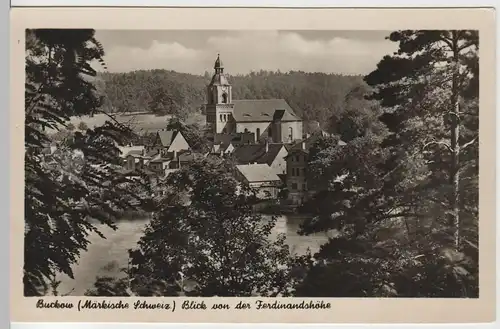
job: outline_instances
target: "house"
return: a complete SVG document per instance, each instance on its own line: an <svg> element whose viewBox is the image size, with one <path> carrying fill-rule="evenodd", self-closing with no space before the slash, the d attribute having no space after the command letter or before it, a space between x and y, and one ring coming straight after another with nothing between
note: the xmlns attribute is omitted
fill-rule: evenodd
<svg viewBox="0 0 500 329"><path fill-rule="evenodd" d="M288 192L288 201L294 204L301 204L305 201L315 192L309 184L307 177L307 169L310 149L321 136L325 136L321 130L320 132L314 134L307 139L295 144L288 149L288 154L285 158L286 164L286 185ZM344 141L339 141L337 145L346 145Z"/></svg>
<svg viewBox="0 0 500 329"><path fill-rule="evenodd" d="M223 156L231 154L235 149L234 145L230 142L228 143L221 143L212 145L210 152L210 154L215 155L219 155Z"/></svg>
<svg viewBox="0 0 500 329"><path fill-rule="evenodd" d="M125 156L125 168L128 170L134 170L143 169L147 167L151 161L160 158L160 154L156 150L148 151L145 147L141 150L132 150L128 152Z"/></svg>
<svg viewBox="0 0 500 329"><path fill-rule="evenodd" d="M278 175L286 174L286 162L285 158L288 154L286 146L280 143L270 143L266 141L264 144L257 144L243 145L236 147L232 154L232 156L238 164L251 164L255 163L260 164L266 164Z"/></svg>
<svg viewBox="0 0 500 329"><path fill-rule="evenodd" d="M237 178L244 182L257 191L257 197L261 199L268 199L277 198L282 182L280 178L276 174L267 164L248 164L244 165L236 165L237 173L236 172Z"/></svg>
<svg viewBox="0 0 500 329"><path fill-rule="evenodd" d="M288 200L294 204L302 204L309 195L306 176L307 170L307 164L309 152L306 148L305 142L301 142L299 147L292 147L289 151L285 159L287 168L286 175L286 184L288 191Z"/></svg>
<svg viewBox="0 0 500 329"><path fill-rule="evenodd" d="M159 175L164 175L167 169L173 169L171 165L176 163L177 155L190 149L190 147L182 133L177 131L162 130L157 132L156 136L151 145L145 146L138 146L123 148L122 152L128 149L129 151L124 157L125 168L132 171L146 168ZM173 167L177 168L179 167L174 165Z"/></svg>
<svg viewBox="0 0 500 329"><path fill-rule="evenodd" d="M163 154L182 151L183 150L189 150L190 146L180 131L162 130L157 132L156 138L154 140L152 144L147 147L147 151L155 151L163 155Z"/></svg>
<svg viewBox="0 0 500 329"><path fill-rule="evenodd" d="M234 100L232 97L232 87L227 77L224 73L223 63L218 55L214 67L215 72L210 83L207 87L206 122L214 136L214 142L218 143L219 134L232 134L253 133L253 143L267 139L272 142L277 143L290 143L302 139L303 124L302 119L298 116L284 99L256 99Z"/></svg>

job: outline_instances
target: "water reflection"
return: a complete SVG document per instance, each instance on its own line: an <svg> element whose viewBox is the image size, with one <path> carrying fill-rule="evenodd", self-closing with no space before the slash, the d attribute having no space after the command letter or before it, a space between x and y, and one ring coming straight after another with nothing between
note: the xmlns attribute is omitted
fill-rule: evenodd
<svg viewBox="0 0 500 329"><path fill-rule="evenodd" d="M90 244L88 250L82 253L78 264L73 268L75 280L65 276L58 278L62 281L59 287L60 293L65 294L71 292L70 295L78 296L82 296L86 290L91 289L97 276L116 276L123 275L119 268L126 267L128 259L128 254L127 250L134 247L142 235L144 227L149 220L124 221L118 223L118 229L115 231L107 227L99 227L100 231L106 236L105 240L94 234L88 237ZM316 234L308 236L302 236L297 233L300 225L305 218L304 216L280 216L273 231L274 237L281 233L286 233L286 242L289 246L292 253L298 254L302 254L306 252L308 248L314 253L318 250L321 244L325 243L328 239L327 234Z"/></svg>

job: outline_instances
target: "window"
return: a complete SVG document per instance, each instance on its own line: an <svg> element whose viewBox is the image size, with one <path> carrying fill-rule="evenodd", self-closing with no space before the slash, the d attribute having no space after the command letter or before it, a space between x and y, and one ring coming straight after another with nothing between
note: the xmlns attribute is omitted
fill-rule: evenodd
<svg viewBox="0 0 500 329"><path fill-rule="evenodd" d="M293 141L293 128L291 127L289 127L289 136L288 136L290 141Z"/></svg>
<svg viewBox="0 0 500 329"><path fill-rule="evenodd" d="M223 121L223 117L221 113L220 116L220 121Z"/></svg>
<svg viewBox="0 0 500 329"><path fill-rule="evenodd" d="M297 190L297 183L292 183L292 190Z"/></svg>
<svg viewBox="0 0 500 329"><path fill-rule="evenodd" d="M268 137L272 138L270 139L273 140L272 129L271 125L270 127L269 125L268 132Z"/></svg>
<svg viewBox="0 0 500 329"><path fill-rule="evenodd" d="M298 156L295 156L295 161L298 162L300 161L300 156L296 155Z"/></svg>
<svg viewBox="0 0 500 329"><path fill-rule="evenodd" d="M260 128L257 128L256 131L256 139L258 140L260 137Z"/></svg>
<svg viewBox="0 0 500 329"><path fill-rule="evenodd" d="M227 103L227 94L223 93L225 94L222 94L222 103Z"/></svg>
<svg viewBox="0 0 500 329"><path fill-rule="evenodd" d="M291 168L291 172L290 175L293 176L294 176L294 169L296 168Z"/></svg>

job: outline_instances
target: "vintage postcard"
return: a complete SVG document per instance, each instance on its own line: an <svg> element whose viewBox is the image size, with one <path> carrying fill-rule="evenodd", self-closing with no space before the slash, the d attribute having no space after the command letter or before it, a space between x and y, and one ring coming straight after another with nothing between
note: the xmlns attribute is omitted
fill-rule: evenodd
<svg viewBox="0 0 500 329"><path fill-rule="evenodd" d="M11 11L11 229L11 302L12 322L282 322L286 323L489 322L495 318L495 96L495 22L493 9L407 9L93 8L24 8Z"/></svg>

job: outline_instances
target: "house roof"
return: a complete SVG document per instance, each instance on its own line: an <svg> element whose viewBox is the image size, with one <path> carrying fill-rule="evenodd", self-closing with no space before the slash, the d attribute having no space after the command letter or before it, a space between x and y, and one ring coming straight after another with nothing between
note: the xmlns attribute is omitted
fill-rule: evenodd
<svg viewBox="0 0 500 329"><path fill-rule="evenodd" d="M173 157L159 157L161 158L154 159L149 162L151 163L160 163L172 161Z"/></svg>
<svg viewBox="0 0 500 329"><path fill-rule="evenodd" d="M149 158L151 158L157 155L159 153L155 150L150 150L152 151L147 152L144 157Z"/></svg>
<svg viewBox="0 0 500 329"><path fill-rule="evenodd" d="M125 156L125 157L132 156L137 157L141 157L143 155L143 151L141 150L130 150Z"/></svg>
<svg viewBox="0 0 500 329"><path fill-rule="evenodd" d="M172 143L177 134L176 135L177 132L176 131L166 130L162 130L157 132L160 139L161 144L165 147L169 147Z"/></svg>
<svg viewBox="0 0 500 329"><path fill-rule="evenodd" d="M284 146L283 144L274 144L270 143L272 144L268 144L268 151L266 152L266 144L253 144L243 145L236 147L232 154L235 158L237 162L244 164L251 163L257 163L271 165L276 158L280 151Z"/></svg>
<svg viewBox="0 0 500 329"><path fill-rule="evenodd" d="M144 146L142 145L136 145L134 146L118 146L121 152L121 155L125 157L129 155L142 153L142 151L144 148ZM130 153L133 151L141 151L138 153Z"/></svg>
<svg viewBox="0 0 500 329"><path fill-rule="evenodd" d="M304 140L298 142L288 148L288 154L286 158L295 153L300 152L307 154L308 154L310 149L314 144L321 136L325 136L324 132L320 131L320 132L312 135L308 138ZM337 144L338 146L342 146L347 144L343 141L339 140Z"/></svg>
<svg viewBox="0 0 500 329"><path fill-rule="evenodd" d="M184 162L193 160L195 156L193 153L189 152L182 152L178 157L179 161L180 161Z"/></svg>
<svg viewBox="0 0 500 329"><path fill-rule="evenodd" d="M226 152L232 144L230 142L229 144L225 143L219 143L221 144L216 144L212 145L211 152L211 153L215 153Z"/></svg>
<svg viewBox="0 0 500 329"><path fill-rule="evenodd" d="M305 143L305 150L308 151L320 137L324 137L328 135L328 134L321 130L320 130L309 137L292 145L292 146L288 148L289 152L303 148L302 143ZM338 144L339 146L346 145L345 141L339 140Z"/></svg>
<svg viewBox="0 0 500 329"><path fill-rule="evenodd" d="M238 165L236 166L238 170L244 177L249 183L255 182L276 181L282 181L273 170L266 164L248 164L246 165Z"/></svg>
<svg viewBox="0 0 500 329"><path fill-rule="evenodd" d="M253 99L251 100L233 100L234 108L233 114L234 118L237 122L268 121L270 122L274 120L291 121L299 121L301 120L294 112L287 102L283 99Z"/></svg>

